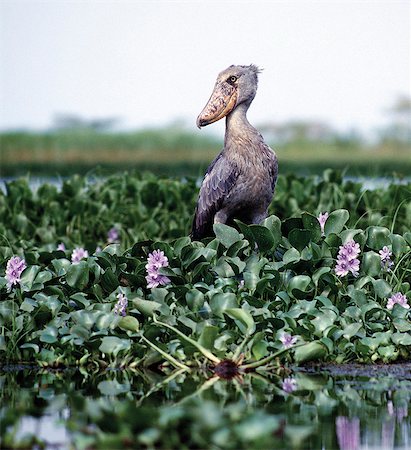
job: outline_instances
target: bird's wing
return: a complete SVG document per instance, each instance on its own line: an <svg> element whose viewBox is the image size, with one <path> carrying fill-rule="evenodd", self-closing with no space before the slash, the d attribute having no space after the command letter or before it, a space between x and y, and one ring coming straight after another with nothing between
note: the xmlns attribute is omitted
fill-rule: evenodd
<svg viewBox="0 0 411 450"><path fill-rule="evenodd" d="M215 214L220 209L224 199L229 193L235 182L238 176L238 171L236 165L225 157L224 153L220 153L208 168L205 175L201 186L193 223L191 235L193 239L200 239L204 237L212 235L212 228Z"/></svg>
<svg viewBox="0 0 411 450"><path fill-rule="evenodd" d="M278 173L278 161L277 157L275 153L270 147L266 146L268 153L270 156L270 161L268 165L269 174L271 181L271 185L272 191L274 194L275 186L277 181Z"/></svg>

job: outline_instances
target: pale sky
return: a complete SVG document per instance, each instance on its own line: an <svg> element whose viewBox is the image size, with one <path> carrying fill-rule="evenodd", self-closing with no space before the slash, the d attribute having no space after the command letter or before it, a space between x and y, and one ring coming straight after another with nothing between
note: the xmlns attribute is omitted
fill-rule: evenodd
<svg viewBox="0 0 411 450"><path fill-rule="evenodd" d="M296 119L324 121L339 129L357 128L367 131L386 123L386 110L400 94L410 95L410 1L385 1L298 1L76 1L0 0L0 73L1 77L0 130L22 127L38 129L49 127L55 113L77 114L86 119L120 117L122 128L140 128L144 126L162 126L181 119L194 131L196 118L210 96L217 74L231 64L256 64L263 68L256 98L249 111L249 119L254 124L276 123ZM218 131L223 128L223 123L210 125Z"/></svg>

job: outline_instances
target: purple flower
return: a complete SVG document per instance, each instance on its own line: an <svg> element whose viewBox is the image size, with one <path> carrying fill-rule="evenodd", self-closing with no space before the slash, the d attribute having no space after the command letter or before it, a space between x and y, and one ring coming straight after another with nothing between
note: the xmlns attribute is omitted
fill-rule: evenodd
<svg viewBox="0 0 411 450"><path fill-rule="evenodd" d="M327 221L329 214L330 213L326 212L324 213L320 213L318 217L317 218L320 224L321 230L322 235L324 235L324 229L326 220Z"/></svg>
<svg viewBox="0 0 411 450"><path fill-rule="evenodd" d="M122 317L126 316L126 310L128 303L128 299L126 295L120 292L117 296L118 300L113 310L114 314L124 316Z"/></svg>
<svg viewBox="0 0 411 450"><path fill-rule="evenodd" d="M288 349L295 345L297 341L297 337L293 336L292 335L288 333L285 333L280 336L280 340L282 343L285 349Z"/></svg>
<svg viewBox="0 0 411 450"><path fill-rule="evenodd" d="M359 244L352 240L339 247L339 249L335 270L336 276L344 276L351 272L354 276L358 276L359 271L360 263L359 259L357 258L360 252L360 248Z"/></svg>
<svg viewBox="0 0 411 450"><path fill-rule="evenodd" d="M379 253L381 260L391 259L392 253L387 246L384 246L379 252Z"/></svg>
<svg viewBox="0 0 411 450"><path fill-rule="evenodd" d="M57 250L64 251L66 250L65 244L61 242L61 243L58 244L57 249Z"/></svg>
<svg viewBox="0 0 411 450"><path fill-rule="evenodd" d="M359 244L352 240L350 240L345 244L341 246L340 246L338 255L340 259L344 259L349 260L355 259L360 253L360 248Z"/></svg>
<svg viewBox="0 0 411 450"><path fill-rule="evenodd" d="M297 382L294 378L290 377L286 378L282 381L282 390L287 393L291 393L295 391L297 388Z"/></svg>
<svg viewBox="0 0 411 450"><path fill-rule="evenodd" d="M148 272L153 271L157 271L159 268L164 267L168 267L168 260L167 256L165 256L164 252L160 250L154 250L153 252L149 254L148 258L148 262L146 266L146 268Z"/></svg>
<svg viewBox="0 0 411 450"><path fill-rule="evenodd" d="M391 259L392 253L387 246L384 246L379 252L379 253L381 260L381 265L382 269L388 272L392 269L391 268L394 264L392 260Z"/></svg>
<svg viewBox="0 0 411 450"><path fill-rule="evenodd" d="M165 256L164 252L160 250L155 250L149 254L147 264L146 263L147 274L146 279L148 288L153 288L170 283L171 280L166 276L159 273L159 269L163 267L168 267L169 264L167 256Z"/></svg>
<svg viewBox="0 0 411 450"><path fill-rule="evenodd" d="M339 447L342 450L355 450L360 448L360 422L358 416L351 419L345 416L338 416L336 419L336 431Z"/></svg>
<svg viewBox="0 0 411 450"><path fill-rule="evenodd" d="M27 266L25 260L17 256L13 256L8 260L6 268L6 274L7 286L10 290L13 285L20 283L20 278L23 271Z"/></svg>
<svg viewBox="0 0 411 450"><path fill-rule="evenodd" d="M78 264L80 261L81 260L88 257L89 256L88 251L80 247L78 247L74 249L71 255L71 259L73 264Z"/></svg>
<svg viewBox="0 0 411 450"><path fill-rule="evenodd" d="M117 228L113 227L108 231L107 235L108 243L115 243L119 242L119 232Z"/></svg>
<svg viewBox="0 0 411 450"><path fill-rule="evenodd" d="M167 276L157 273L149 273L146 277L147 284L147 288L153 288L157 287L161 285L167 285L171 281Z"/></svg>
<svg viewBox="0 0 411 450"><path fill-rule="evenodd" d="M359 269L360 261L356 258L355 258L347 261L347 267L350 272L356 277L357 277L359 273Z"/></svg>
<svg viewBox="0 0 411 450"><path fill-rule="evenodd" d="M337 262L335 268L335 272L337 276L342 276L340 277L347 275L349 271L348 267L348 261L341 259L342 260L337 260Z"/></svg>
<svg viewBox="0 0 411 450"><path fill-rule="evenodd" d="M409 309L410 307L408 304L407 299L405 295L399 292L397 292L390 297L387 302L387 309L392 310L395 304L399 304L401 306L406 309Z"/></svg>

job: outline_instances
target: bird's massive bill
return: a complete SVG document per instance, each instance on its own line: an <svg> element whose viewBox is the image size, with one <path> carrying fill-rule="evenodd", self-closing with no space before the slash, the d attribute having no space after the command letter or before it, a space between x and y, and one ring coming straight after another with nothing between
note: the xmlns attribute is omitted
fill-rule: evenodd
<svg viewBox="0 0 411 450"><path fill-rule="evenodd" d="M217 82L209 100L197 119L197 126L200 128L217 121L229 114L233 110L236 105L237 99L237 88L225 82Z"/></svg>

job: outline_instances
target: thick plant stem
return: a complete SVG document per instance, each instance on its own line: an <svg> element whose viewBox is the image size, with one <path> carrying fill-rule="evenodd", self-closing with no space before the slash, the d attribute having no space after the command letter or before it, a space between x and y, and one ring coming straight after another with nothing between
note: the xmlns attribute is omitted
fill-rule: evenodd
<svg viewBox="0 0 411 450"><path fill-rule="evenodd" d="M241 369L244 370L255 369L265 365L272 361L274 359L286 352L288 352L291 348L285 348L281 350L260 360L247 364L241 366ZM292 348L293 349L307 344L305 343L301 343L303 344L295 345Z"/></svg>
<svg viewBox="0 0 411 450"><path fill-rule="evenodd" d="M181 369L186 370L190 370L190 368L182 363L178 361L173 357L168 354L145 337L145 336L141 335L141 337L147 344L158 352L165 358L174 366Z"/></svg>
<svg viewBox="0 0 411 450"><path fill-rule="evenodd" d="M154 323L159 325L170 329L173 331L179 336L195 347L207 358L213 362L217 364L221 362L221 360L211 352L194 340L188 337L183 333L174 327L165 323L158 321L153 315L153 319Z"/></svg>
<svg viewBox="0 0 411 450"><path fill-rule="evenodd" d="M245 344L254 336L247 334L243 340L236 349L232 359L234 360L232 361L238 361L240 357L241 352L245 345Z"/></svg>

